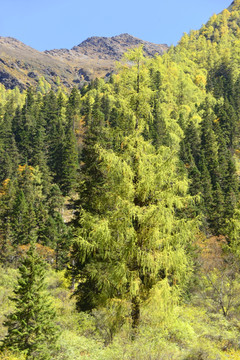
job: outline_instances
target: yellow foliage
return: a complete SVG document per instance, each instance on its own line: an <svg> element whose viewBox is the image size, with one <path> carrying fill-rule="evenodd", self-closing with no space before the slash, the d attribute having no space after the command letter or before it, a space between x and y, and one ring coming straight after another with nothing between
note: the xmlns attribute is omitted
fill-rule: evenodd
<svg viewBox="0 0 240 360"><path fill-rule="evenodd" d="M216 21L217 17L217 15L216 14L212 14L214 15L210 18L209 23L212 24Z"/></svg>
<svg viewBox="0 0 240 360"><path fill-rule="evenodd" d="M18 167L18 171L21 172L25 171L26 169L26 167L29 167L28 168L31 172L35 169L31 166L27 166L25 163L25 165L21 166L23 165L19 165Z"/></svg>
<svg viewBox="0 0 240 360"><path fill-rule="evenodd" d="M221 25L220 32L222 36L229 34L228 33L228 26L227 25L223 25L222 27Z"/></svg>
<svg viewBox="0 0 240 360"><path fill-rule="evenodd" d="M222 13L224 19L225 17L226 19L230 17L230 12L226 9L224 9Z"/></svg>
<svg viewBox="0 0 240 360"><path fill-rule="evenodd" d="M203 75L197 75L194 80L194 83L201 88L205 88L207 81L205 76Z"/></svg>
<svg viewBox="0 0 240 360"><path fill-rule="evenodd" d="M240 358L240 351L238 350L232 350L234 349L230 350L227 354L229 360L239 360Z"/></svg>
<svg viewBox="0 0 240 360"><path fill-rule="evenodd" d="M0 189L0 196L2 196L6 194L6 189L10 181L10 179L9 178L5 179L2 183L2 187Z"/></svg>
<svg viewBox="0 0 240 360"><path fill-rule="evenodd" d="M12 352L7 351L5 352L0 354L0 360L25 360L26 358L26 356L25 355L17 354L12 353Z"/></svg>
<svg viewBox="0 0 240 360"><path fill-rule="evenodd" d="M236 36L239 40L240 36L240 28L237 28L236 32Z"/></svg>
<svg viewBox="0 0 240 360"><path fill-rule="evenodd" d="M39 256L40 256L48 262L52 264L54 264L53 263L55 259L55 251L51 248L47 246L42 245L38 243L36 245L36 250ZM30 247L30 244L26 244L28 245L19 245L18 248L18 255L21 257L25 256Z"/></svg>
<svg viewBox="0 0 240 360"><path fill-rule="evenodd" d="M235 0L233 5L232 10L238 10L238 9L240 5L240 0Z"/></svg>
<svg viewBox="0 0 240 360"><path fill-rule="evenodd" d="M10 179L8 178L4 180L2 184L3 184L3 187L7 187L10 181Z"/></svg>
<svg viewBox="0 0 240 360"><path fill-rule="evenodd" d="M191 118L190 120L196 125L200 124L202 120L200 116L198 114L194 114Z"/></svg>
<svg viewBox="0 0 240 360"><path fill-rule="evenodd" d="M224 263L224 256L223 249L225 245L226 247L226 238L223 236L213 236L207 239L201 238L200 237L197 241L196 245L197 245L199 250L200 262L202 266L202 269L207 272L212 271L215 269L220 269L223 267Z"/></svg>

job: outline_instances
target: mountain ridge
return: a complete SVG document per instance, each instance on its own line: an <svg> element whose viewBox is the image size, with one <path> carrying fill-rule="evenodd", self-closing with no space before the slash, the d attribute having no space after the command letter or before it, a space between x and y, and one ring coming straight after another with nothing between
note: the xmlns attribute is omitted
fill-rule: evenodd
<svg viewBox="0 0 240 360"><path fill-rule="evenodd" d="M43 76L52 86L56 85L59 79L64 86L70 88L76 85L81 87L86 81L88 82L97 77L103 77L107 76L114 71L115 62L120 60L123 54L129 49L142 45L147 56L162 55L169 47L165 44L154 44L150 42L139 39L131 35L126 33L110 37L92 36L70 49L60 49L46 50L42 52L35 49L14 38L0 36L0 83L4 84L6 88L13 88L17 85L21 90L31 85L36 85L39 78Z"/></svg>

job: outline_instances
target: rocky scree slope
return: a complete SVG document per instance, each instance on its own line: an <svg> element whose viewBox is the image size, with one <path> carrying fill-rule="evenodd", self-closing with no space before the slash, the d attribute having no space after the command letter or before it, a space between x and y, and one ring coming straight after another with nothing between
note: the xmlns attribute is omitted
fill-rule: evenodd
<svg viewBox="0 0 240 360"><path fill-rule="evenodd" d="M71 49L57 49L40 52L11 37L0 37L0 83L4 84L7 89L17 86L21 89L23 89L30 85L36 85L38 80L42 75L52 86L56 85L59 77L61 82L67 87L80 86L96 77L102 77L107 76L114 71L115 62L120 60L122 56L128 49L142 45L147 56L153 56L156 54L163 54L169 47L165 44L154 44L137 38L127 34L123 34L113 37L91 37Z"/></svg>

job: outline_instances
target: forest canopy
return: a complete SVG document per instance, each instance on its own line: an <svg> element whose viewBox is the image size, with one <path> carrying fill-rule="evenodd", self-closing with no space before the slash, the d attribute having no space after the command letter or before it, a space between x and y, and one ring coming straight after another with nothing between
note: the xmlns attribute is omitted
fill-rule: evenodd
<svg viewBox="0 0 240 360"><path fill-rule="evenodd" d="M199 30L184 34L176 47L172 47L162 56L146 57L142 47L128 51L117 65L117 71L107 80L97 78L80 89L74 88L68 94L60 83L57 91L50 89L42 78L36 90L30 87L22 93L17 89L7 90L0 85L0 253L1 271L4 275L0 283L3 294L0 318L1 359L47 359L45 338L41 337L42 346L32 353L30 341L24 349L16 339L13 347L8 340L12 336L13 320L24 315L14 312L12 303L19 304L22 298L19 288L28 293L24 286L29 276L24 267L33 266L39 255L47 268L47 273L43 272L47 285L45 290L56 308L56 314L46 308L46 315L52 318L52 326L48 329L57 345L51 351L51 359L90 359L238 359L240 355L239 343L240 247L239 161L240 145L240 2L236 0L229 9L215 15ZM33 313L43 297L31 297ZM32 338L40 334L35 323ZM44 320L39 316L39 328L43 329Z"/></svg>

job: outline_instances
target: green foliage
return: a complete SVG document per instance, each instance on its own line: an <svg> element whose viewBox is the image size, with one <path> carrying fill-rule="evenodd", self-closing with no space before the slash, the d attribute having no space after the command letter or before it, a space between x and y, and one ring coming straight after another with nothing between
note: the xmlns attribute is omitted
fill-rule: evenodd
<svg viewBox="0 0 240 360"><path fill-rule="evenodd" d="M42 94L46 94L47 93L51 90L51 86L46 80L43 76L39 78L37 88L36 90ZM60 83L57 84L60 85Z"/></svg>
<svg viewBox="0 0 240 360"><path fill-rule="evenodd" d="M63 203L63 199L60 191L57 185L51 185L48 189L44 189L42 175L38 168L34 168L26 166L20 166L18 172L17 177L13 180L8 179L3 185L0 200L1 207L0 216L1 242L2 255L1 260L14 263L17 262L16 252L23 245L27 245L33 240L45 246L49 246L56 251L55 256L57 268L61 268L66 262L69 249L69 233L67 228L60 213Z"/></svg>
<svg viewBox="0 0 240 360"><path fill-rule="evenodd" d="M44 282L44 263L37 254L33 244L30 248L19 269L20 275L18 279L18 283L14 290L14 297L11 298L15 305L15 309L12 313L8 314L4 326L8 327L8 332L2 343L1 349L7 349L20 351L26 354L26 359L51 359L51 354L56 349L57 328L54 322L55 314L51 304L50 304L47 296L44 292L45 285Z"/></svg>
<svg viewBox="0 0 240 360"><path fill-rule="evenodd" d="M5 351L4 353L0 354L0 359L3 360L25 360L26 358L26 356L22 354L17 352L13 352Z"/></svg>
<svg viewBox="0 0 240 360"><path fill-rule="evenodd" d="M149 72L145 66L143 57L139 49L128 54L133 64L133 68L124 68L116 95L123 101L121 89L127 86L131 91L124 95L124 101L132 121L122 118L115 129L118 138L112 150L105 141L91 144L91 149L94 153L91 163L85 163L85 180L78 196L82 200L76 239L73 244L73 254L74 264L71 272L80 280L76 292L78 299L77 303L80 310L89 310L106 306L112 301L117 301L122 308L125 301L131 302L132 327L139 327L140 306L149 296L151 289L163 279L167 279L174 286L178 285L183 288L191 268L191 261L185 252L194 230L194 222L177 216L175 211L184 208L191 198L186 195L187 187L187 180L179 170L179 161L170 147L161 146L158 150L143 138L150 116L150 107L147 103L147 97L143 97L143 93L148 94L150 99L151 89L142 74ZM104 119L98 111L98 132L108 131ZM91 202L85 203L85 190L89 183L88 198ZM122 321L120 312L115 324ZM90 173L94 168L94 174ZM111 124L111 114L109 120Z"/></svg>
<svg viewBox="0 0 240 360"><path fill-rule="evenodd" d="M146 58L141 47L128 51L117 66L118 73L112 75L109 82L97 79L80 91L74 88L68 96L60 89L55 94L42 77L36 90L29 88L26 93L20 94L19 90L7 91L0 85L0 242L2 263L16 266L31 240L37 241L37 248L58 271L68 266L68 274L48 272L48 288L54 301L57 317L62 333L51 359L112 359L207 359L235 359L239 357L239 269L238 265L240 229L239 215L240 87L239 55L240 51L240 2L235 0L228 9L213 17L199 30L184 34L178 45L163 55L150 59ZM1 285L2 312L13 313L8 297L15 274L14 270L6 270ZM21 356L10 352L1 355L8 359ZM72 222L72 228L67 228L65 222ZM1 338L6 335L1 327ZM9 278L9 290L5 285Z"/></svg>

